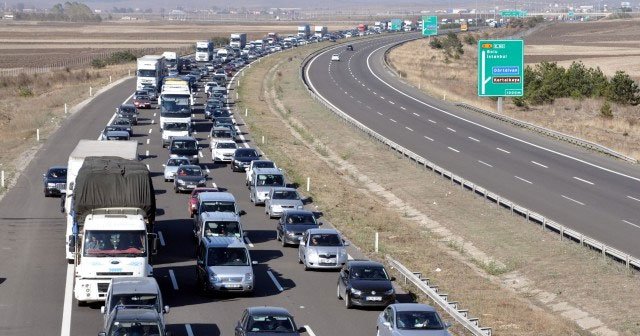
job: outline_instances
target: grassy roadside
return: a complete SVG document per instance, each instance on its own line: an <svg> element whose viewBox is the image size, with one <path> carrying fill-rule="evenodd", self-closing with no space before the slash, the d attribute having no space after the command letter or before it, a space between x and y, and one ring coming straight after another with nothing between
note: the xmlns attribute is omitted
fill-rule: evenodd
<svg viewBox="0 0 640 336"><path fill-rule="evenodd" d="M571 317L587 329L613 335L599 321L628 335L639 334L637 302L629 299L640 293L637 277L598 256L575 245L558 241L554 235L542 233L535 227L457 189L439 178L408 163L344 124L307 95L298 75L300 63L305 52L299 49L263 60L261 64L254 64L246 74L240 89L239 110L249 109L249 117L244 117L255 139L265 136L266 142L259 146L288 173L291 180L303 186L307 176L312 178L311 195L317 205L335 225L365 252L372 253L374 232L380 231L382 252L390 254L413 270L424 273L474 315L481 318L481 324L493 327L495 335L576 335L589 333L559 316ZM477 252L485 251L490 257Z"/></svg>
<svg viewBox="0 0 640 336"><path fill-rule="evenodd" d="M129 70L135 70L135 64L109 66L103 69L83 69L55 72L33 75L22 75L14 77L0 77L0 170L5 170L6 188L0 188L0 195L4 193L16 179L21 168L25 166L41 144L55 131L65 119L64 105L66 102L69 112L77 104L89 97L89 87L93 88L94 95L100 88L110 83L110 75L112 82L129 74ZM40 129L40 144L36 140L36 129Z"/></svg>

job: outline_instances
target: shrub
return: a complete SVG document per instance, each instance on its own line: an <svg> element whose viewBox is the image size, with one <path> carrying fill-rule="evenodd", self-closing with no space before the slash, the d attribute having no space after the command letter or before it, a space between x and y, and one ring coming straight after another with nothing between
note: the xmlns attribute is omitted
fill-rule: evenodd
<svg viewBox="0 0 640 336"><path fill-rule="evenodd" d="M430 40L429 45L432 49L442 49L443 47L443 45L441 41L436 37L434 37Z"/></svg>
<svg viewBox="0 0 640 336"><path fill-rule="evenodd" d="M33 92L31 88L28 86L19 86L18 89L18 95L21 97L29 97L33 96Z"/></svg>
<svg viewBox="0 0 640 336"><path fill-rule="evenodd" d="M609 91L609 99L617 103L623 104L638 105L640 102L640 89L636 83L630 78L630 76L623 71L617 71L613 78L611 79Z"/></svg>
<svg viewBox="0 0 640 336"><path fill-rule="evenodd" d="M600 113L602 117L609 118L613 118L613 115L612 108L610 104L606 99L600 109Z"/></svg>
<svg viewBox="0 0 640 336"><path fill-rule="evenodd" d="M467 34L464 38L464 42L468 45L475 45L477 42L476 38L472 35L471 34Z"/></svg>
<svg viewBox="0 0 640 336"><path fill-rule="evenodd" d="M104 68L106 67L106 63L105 61L101 59L96 58L92 60L90 64L93 68L98 68L96 69Z"/></svg>

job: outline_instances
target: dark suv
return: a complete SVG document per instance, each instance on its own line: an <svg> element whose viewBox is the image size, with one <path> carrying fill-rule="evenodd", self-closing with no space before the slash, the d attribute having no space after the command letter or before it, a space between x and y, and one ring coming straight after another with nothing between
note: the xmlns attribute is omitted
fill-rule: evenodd
<svg viewBox="0 0 640 336"><path fill-rule="evenodd" d="M136 106L131 104L123 104L125 105L121 105L118 109L118 114L117 114L119 118L125 118L130 120L132 125L137 125L138 119L138 112Z"/></svg>
<svg viewBox="0 0 640 336"><path fill-rule="evenodd" d="M57 196L62 194L66 192L67 167L59 166L55 166L49 168L46 173L43 174L44 192L44 196L47 197L55 195Z"/></svg>
<svg viewBox="0 0 640 336"><path fill-rule="evenodd" d="M233 172L239 171L244 172L250 165L251 161L259 159L262 156L255 149L251 148L238 148L234 153L232 160L231 168Z"/></svg>
<svg viewBox="0 0 640 336"><path fill-rule="evenodd" d="M396 298L395 291L391 282L396 278L389 277L383 265L380 263L368 260L349 260L340 272L337 287L337 293L338 299L344 299L346 308L348 309L354 306L366 306L385 307L395 302Z"/></svg>

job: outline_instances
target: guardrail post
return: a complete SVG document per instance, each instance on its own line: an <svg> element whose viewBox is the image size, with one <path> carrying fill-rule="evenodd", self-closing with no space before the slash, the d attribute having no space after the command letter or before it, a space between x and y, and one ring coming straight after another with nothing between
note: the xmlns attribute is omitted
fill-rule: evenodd
<svg viewBox="0 0 640 336"><path fill-rule="evenodd" d="M245 116L248 116L248 108L245 108Z"/></svg>
<svg viewBox="0 0 640 336"><path fill-rule="evenodd" d="M64 107L64 113L67 114L68 112L67 102L66 104L65 102Z"/></svg>
<svg viewBox="0 0 640 336"><path fill-rule="evenodd" d="M112 83L112 77L110 74L109 79L109 83Z"/></svg>
<svg viewBox="0 0 640 336"><path fill-rule="evenodd" d="M92 97L92 88L90 85L89 90L89 96Z"/></svg>
<svg viewBox="0 0 640 336"><path fill-rule="evenodd" d="M40 139L40 130L38 129L36 129L36 139L39 143Z"/></svg>
<svg viewBox="0 0 640 336"><path fill-rule="evenodd" d="M306 190L308 193L310 190L310 177L307 177Z"/></svg>
<svg viewBox="0 0 640 336"><path fill-rule="evenodd" d="M0 173L0 186L3 188L5 188L5 172L3 169Z"/></svg>
<svg viewBox="0 0 640 336"><path fill-rule="evenodd" d="M266 143L265 142L265 139L264 134L261 139L262 144Z"/></svg>
<svg viewBox="0 0 640 336"><path fill-rule="evenodd" d="M375 253L378 253L379 251L379 233L377 232L375 232L375 240L374 245L375 249Z"/></svg>

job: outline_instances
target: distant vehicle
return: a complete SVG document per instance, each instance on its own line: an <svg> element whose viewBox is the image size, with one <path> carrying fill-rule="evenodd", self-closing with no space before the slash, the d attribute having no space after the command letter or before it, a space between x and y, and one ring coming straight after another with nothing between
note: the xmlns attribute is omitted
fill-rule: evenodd
<svg viewBox="0 0 640 336"><path fill-rule="evenodd" d="M272 168L277 169L277 168L276 164L272 161L266 160L255 160L251 161L246 171L246 180L245 185L249 186L251 179L252 174L254 169L261 168Z"/></svg>
<svg viewBox="0 0 640 336"><path fill-rule="evenodd" d="M253 170L249 185L250 187L250 201L256 205L264 204L269 195L271 188L278 187L286 187L284 175L279 169L269 168L260 168Z"/></svg>
<svg viewBox="0 0 640 336"><path fill-rule="evenodd" d="M277 224L276 228L277 240L281 241L283 247L290 244L295 245L299 245L303 235L308 230L318 228L322 223L317 221L313 212L306 210L289 210L284 211Z"/></svg>
<svg viewBox="0 0 640 336"><path fill-rule="evenodd" d="M333 54L331 57L331 61L340 61L340 55L338 54Z"/></svg>
<svg viewBox="0 0 640 336"><path fill-rule="evenodd" d="M284 211L289 210L303 210L303 203L301 198L297 191L294 188L278 187L271 189L267 198L265 201L265 214L270 218L281 217Z"/></svg>
<svg viewBox="0 0 640 336"><path fill-rule="evenodd" d="M211 138L211 142L213 142L224 139L233 140L234 140L232 131L227 127L212 127L211 132L210 130L209 138Z"/></svg>
<svg viewBox="0 0 640 336"><path fill-rule="evenodd" d="M174 192L177 193L194 189L198 187L202 187L206 186L207 176L203 171L198 165L182 165L178 167L178 168L174 177Z"/></svg>
<svg viewBox="0 0 640 336"><path fill-rule="evenodd" d="M67 167L63 166L53 166L48 169L46 173L43 174L44 194L45 197L55 196L59 196L66 193Z"/></svg>
<svg viewBox="0 0 640 336"><path fill-rule="evenodd" d="M240 171L244 172L250 165L251 161L259 159L262 156L255 149L251 148L237 148L234 153L232 159L231 169L235 172Z"/></svg>
<svg viewBox="0 0 640 336"><path fill-rule="evenodd" d="M245 309L240 320L237 324L235 330L235 336L271 335L298 336L302 333L307 332L306 327L297 327L291 314L285 308L261 306L262 307L252 307Z"/></svg>
<svg viewBox="0 0 640 336"><path fill-rule="evenodd" d="M104 331L97 334L100 336L136 335L170 336L170 334L166 331L162 316L161 314L151 307L141 307L137 309L133 309L122 306L117 306L110 315Z"/></svg>
<svg viewBox="0 0 640 336"><path fill-rule="evenodd" d="M164 148L171 143L171 140L175 137L191 137L191 123L185 122L167 122L161 130L162 146Z"/></svg>
<svg viewBox="0 0 640 336"><path fill-rule="evenodd" d="M135 95L148 95L150 100L153 102L157 102L158 96L157 97L157 92L153 86L148 85L144 85L141 90L136 91Z"/></svg>
<svg viewBox="0 0 640 336"><path fill-rule="evenodd" d="M443 321L434 307L425 304L415 303L394 303L385 308L383 312L379 314L376 327L377 331L377 335L386 336L411 336L415 335L434 336L448 336L452 335L446 330L452 325Z"/></svg>
<svg viewBox="0 0 640 336"><path fill-rule="evenodd" d="M395 291L391 282L396 279L389 276L381 263L367 260L350 260L342 269L339 275L337 289L337 295L338 299L344 299L347 310L355 306L366 306L385 307L395 302L396 298Z"/></svg>
<svg viewBox="0 0 640 336"><path fill-rule="evenodd" d="M221 139L211 144L212 159L214 163L217 162L228 162L232 161L234 152L237 148L237 145L235 141L226 139Z"/></svg>
<svg viewBox="0 0 640 336"><path fill-rule="evenodd" d="M178 169L181 165L191 165L191 163L187 157L176 157L174 158L169 158L165 164L163 164L164 170L164 174L163 172L165 182L173 181L175 176Z"/></svg>
<svg viewBox="0 0 640 336"><path fill-rule="evenodd" d="M133 131L131 119L119 117L114 119L111 125L122 126L124 127L122 128L128 132L130 136L133 136Z"/></svg>
<svg viewBox="0 0 640 336"><path fill-rule="evenodd" d="M198 187L194 189L193 189L190 195L188 205L188 210L191 218L192 218L197 211L198 207L198 194L205 192L219 192L218 188L214 187Z"/></svg>
<svg viewBox="0 0 640 336"><path fill-rule="evenodd" d="M299 245L298 256L298 261L304 265L305 270L313 269L341 269L347 262L348 258L346 248L349 245L341 237L337 230L333 229L309 229L304 233Z"/></svg>
<svg viewBox="0 0 640 336"><path fill-rule="evenodd" d="M346 50L348 51L352 51L354 50L353 45L349 45L351 44L347 45Z"/></svg>
<svg viewBox="0 0 640 336"><path fill-rule="evenodd" d="M170 157L177 157L184 156L188 158L194 164L199 164L199 150L198 143L196 139L192 137L173 137L169 146Z"/></svg>
<svg viewBox="0 0 640 336"><path fill-rule="evenodd" d="M128 132L127 131L115 130L111 130L113 131L108 131L105 133L104 140L125 141L126 141L130 140L130 136Z"/></svg>
<svg viewBox="0 0 640 336"><path fill-rule="evenodd" d="M138 94L134 95L133 99L133 103L136 108L151 108L151 100L148 94L144 93L146 94Z"/></svg>
<svg viewBox="0 0 640 336"><path fill-rule="evenodd" d="M119 125L107 125L103 130L101 133L99 140L107 140L107 134L112 131L123 131L128 133L128 130L127 126Z"/></svg>
<svg viewBox="0 0 640 336"><path fill-rule="evenodd" d="M132 104L124 104L119 107L117 112L117 116L120 118L126 118L130 120L132 125L137 125L138 113L136 106Z"/></svg>
<svg viewBox="0 0 640 336"><path fill-rule="evenodd" d="M105 305L100 308L103 315L105 329L108 325L108 321L110 315L116 307L134 309L143 307L146 308L154 308L159 314L164 323L164 319L163 315L169 312L169 306L164 306L161 292L157 282L154 277L117 277L112 279L108 289L105 301Z"/></svg>
<svg viewBox="0 0 640 336"><path fill-rule="evenodd" d="M217 291L228 292L246 293L251 294L254 292L254 274L249 251L244 242L237 237L224 237L208 236L200 239L196 253L196 284L198 291L204 294Z"/></svg>

